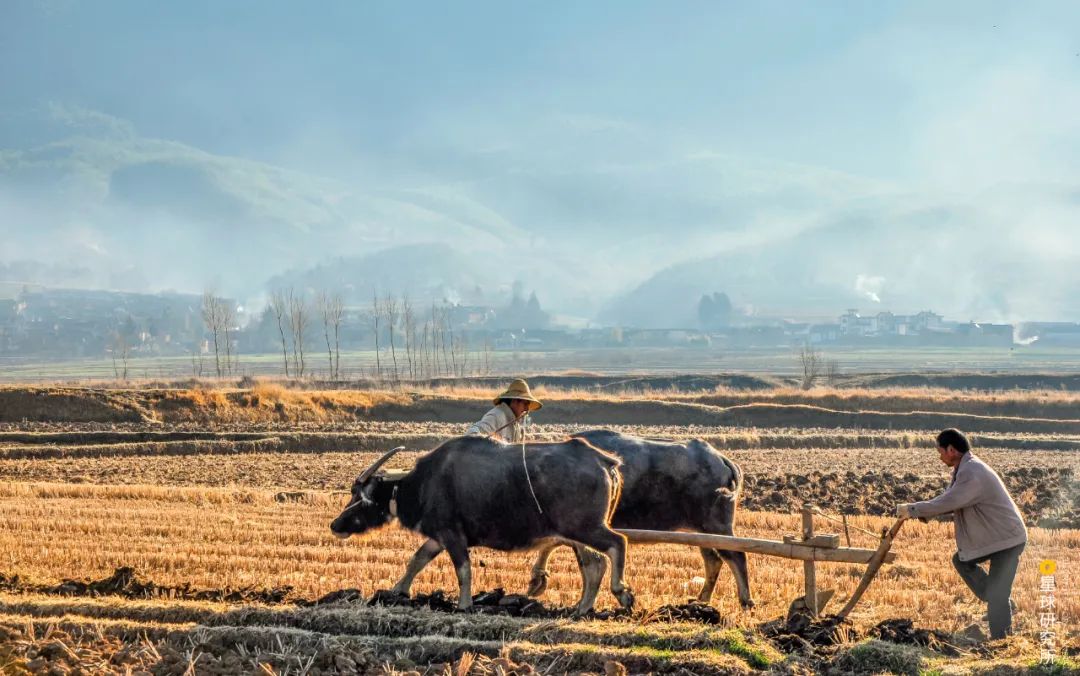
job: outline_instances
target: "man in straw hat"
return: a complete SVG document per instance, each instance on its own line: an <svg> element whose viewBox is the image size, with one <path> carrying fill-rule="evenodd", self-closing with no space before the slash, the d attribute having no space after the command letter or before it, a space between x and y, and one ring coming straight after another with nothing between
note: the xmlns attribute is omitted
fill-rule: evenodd
<svg viewBox="0 0 1080 676"><path fill-rule="evenodd" d="M468 428L466 434L477 434L499 439L508 443L520 443L524 441L524 429L521 422L525 415L542 407L542 403L532 395L527 382L523 379L515 379L503 393L493 399L495 406L490 410L477 422Z"/></svg>

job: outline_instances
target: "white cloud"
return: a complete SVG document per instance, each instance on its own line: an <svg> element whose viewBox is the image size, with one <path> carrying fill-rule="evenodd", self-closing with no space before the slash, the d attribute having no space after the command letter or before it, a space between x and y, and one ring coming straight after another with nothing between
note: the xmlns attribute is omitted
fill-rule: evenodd
<svg viewBox="0 0 1080 676"><path fill-rule="evenodd" d="M74 105L55 102L49 102L47 106L47 113L51 119L80 132L130 138L136 135L134 126L128 121L97 111Z"/></svg>

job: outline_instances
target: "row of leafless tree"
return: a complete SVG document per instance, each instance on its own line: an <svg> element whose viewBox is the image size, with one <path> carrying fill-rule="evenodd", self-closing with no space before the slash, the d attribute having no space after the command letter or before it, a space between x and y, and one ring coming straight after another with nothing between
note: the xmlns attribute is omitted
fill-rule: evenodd
<svg viewBox="0 0 1080 676"><path fill-rule="evenodd" d="M823 380L830 386L834 386L839 381L839 365L837 361L825 358L822 352L815 349L807 341L797 354L802 370L801 385L803 389L810 389Z"/></svg>
<svg viewBox="0 0 1080 676"><path fill-rule="evenodd" d="M413 380L444 376L462 376L472 372L490 373L493 347L487 339L477 351L470 350L466 334L453 328L449 308L432 304L429 310L416 308L407 295L397 296L388 294L381 298L374 294L371 318L376 359L375 372L377 378L399 381L403 376ZM379 342L384 336L389 345L390 361L386 361L384 353L385 345ZM399 363L398 354L399 343L403 349L403 359Z"/></svg>
<svg viewBox="0 0 1080 676"><path fill-rule="evenodd" d="M305 359L305 337L313 315L320 320L327 351L329 378L340 379L340 336L345 307L341 295L324 291L317 292L312 300L290 288L273 291L270 298L270 308L275 318L280 338L284 367L286 376L304 377L307 365Z"/></svg>
<svg viewBox="0 0 1080 676"><path fill-rule="evenodd" d="M204 324L212 336L216 375L220 377L231 374L239 368L238 355L232 351L232 340L237 328L236 323L237 319L235 306L227 300L219 297L211 290L206 290L203 295L201 311Z"/></svg>
<svg viewBox="0 0 1080 676"><path fill-rule="evenodd" d="M475 350L471 350L464 332L453 328L449 308L432 304L430 310L415 308L407 295L386 294L383 298L374 295L371 317L374 338L376 378L398 383L402 378L417 379L491 372L493 347L488 339ZM345 307L341 294L319 290L311 298L292 287L272 291L268 306L276 322L286 377L302 377L310 372L305 346L310 339L309 330L314 321L320 322L327 352L327 373L331 379L341 379L340 343ZM215 373L219 377L231 375L239 370L238 355L233 345L237 327L235 306L212 291L205 291L202 302L202 317L212 343ZM203 364L201 350L196 357L193 352L192 369L197 376L202 376Z"/></svg>

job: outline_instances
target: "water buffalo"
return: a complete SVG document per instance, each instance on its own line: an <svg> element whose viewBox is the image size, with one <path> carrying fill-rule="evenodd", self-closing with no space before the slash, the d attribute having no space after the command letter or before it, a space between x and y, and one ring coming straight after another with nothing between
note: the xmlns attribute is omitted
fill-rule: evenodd
<svg viewBox="0 0 1080 676"><path fill-rule="evenodd" d="M572 435L620 458L623 481L622 494L611 523L614 528L661 530L687 530L732 536L738 498L742 485L742 472L736 465L703 440L677 441L641 438L606 430L591 430ZM753 607L749 585L745 553L701 548L705 569L705 582L698 599L704 603L710 602L723 560L734 573L742 608ZM547 583L547 560L557 544L543 547L534 566L528 593L532 596L542 595ZM603 560L591 564L603 566Z"/></svg>
<svg viewBox="0 0 1080 676"><path fill-rule="evenodd" d="M459 585L459 608L466 609L472 604L469 547L482 546L506 551L570 544L578 555L584 582L577 613L582 614L592 609L605 569L605 561L587 547L604 554L612 563L611 590L623 607L632 607L633 595L623 580L626 538L611 529L610 520L621 491L620 460L579 438L556 443L534 443L525 445L528 472L526 476L521 445L512 446L477 435L451 439L419 459L413 469L403 476L392 478L376 472L399 448L385 454L355 480L349 504L331 524L331 531L341 539L377 528L396 518L402 525L429 538L414 555L393 590L407 595L414 577L445 548L455 567Z"/></svg>

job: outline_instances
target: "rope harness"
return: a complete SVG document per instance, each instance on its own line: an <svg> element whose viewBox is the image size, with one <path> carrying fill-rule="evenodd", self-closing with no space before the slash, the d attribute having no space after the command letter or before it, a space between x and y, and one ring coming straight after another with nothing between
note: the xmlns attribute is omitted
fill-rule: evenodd
<svg viewBox="0 0 1080 676"><path fill-rule="evenodd" d="M816 506L813 509L814 514L831 521L843 524L848 547L851 546L849 530L849 526L846 514L842 514L842 519L825 513L820 507ZM850 528L877 538L881 538L882 534L863 528L851 524Z"/></svg>
<svg viewBox="0 0 1080 676"><path fill-rule="evenodd" d="M520 420L522 425L522 432L521 451L522 463L527 483L532 497L539 513L544 514L533 486L526 460L526 443L528 424L530 419L528 411L493 431L487 436L492 439L502 430L515 424Z"/></svg>
<svg viewBox="0 0 1080 676"><path fill-rule="evenodd" d="M522 418L522 440L521 444L522 460L525 475L529 489L538 510L538 514L544 514L532 484L530 474L527 466L525 453L526 449L526 434L529 418L527 413Z"/></svg>

